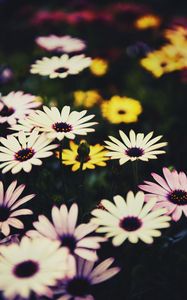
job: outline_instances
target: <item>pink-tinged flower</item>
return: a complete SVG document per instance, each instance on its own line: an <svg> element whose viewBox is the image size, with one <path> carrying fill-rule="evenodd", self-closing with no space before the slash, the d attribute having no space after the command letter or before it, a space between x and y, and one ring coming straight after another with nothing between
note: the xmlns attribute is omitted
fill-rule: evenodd
<svg viewBox="0 0 187 300"><path fill-rule="evenodd" d="M38 107L42 104L41 103L37 101L37 97L33 95L29 94L23 94L25 93L21 91L13 92L15 91L11 92L6 96L1 97L0 102L0 123L4 123L6 122L10 124L11 125L16 123L18 119L23 118L32 112L34 108Z"/></svg>
<svg viewBox="0 0 187 300"><path fill-rule="evenodd" d="M61 286L60 286L59 290L55 293L61 296L57 300L94 300L94 298L91 294L91 289L92 285L96 285L109 279L119 273L120 269L119 267L110 267L114 261L113 257L105 260L96 266L95 266L94 262L87 261L80 258L78 258L77 261L75 276L71 278L64 279Z"/></svg>
<svg viewBox="0 0 187 300"><path fill-rule="evenodd" d="M64 36L48 35L50 36L41 36L36 38L36 44L42 48L43 48L48 51L56 51L60 53L64 52L65 53L78 52L83 50L87 47L86 46L85 42L80 39L76 38L74 38L68 35Z"/></svg>
<svg viewBox="0 0 187 300"><path fill-rule="evenodd" d="M10 226L20 229L23 229L24 227L23 223L16 217L18 217L22 215L31 215L33 212L29 209L18 209L18 207L31 200L35 195L33 194L28 195L21 198L19 198L25 188L25 185L23 185L17 186L17 181L13 181L9 186L5 193L4 189L3 184L0 180L0 232L1 232L6 236L8 236L10 232Z"/></svg>
<svg viewBox="0 0 187 300"><path fill-rule="evenodd" d="M11 170L12 174L16 174L22 170L27 173L32 170L32 165L41 166L43 161L40 159L46 158L53 155L52 150L59 146L55 144L50 145L51 141L47 138L45 133L40 134L35 128L30 134L26 136L26 135L23 131L18 133L18 138L12 135L8 135L7 138L1 138L0 141L2 145L0 148L0 169L2 169L2 173L5 173Z"/></svg>
<svg viewBox="0 0 187 300"><path fill-rule="evenodd" d="M5 298L8 300L25 299L30 299L32 298L37 299L42 296L52 297L52 287L56 286L58 281L66 277L70 277L74 276L75 262L74 257L70 255L66 248L60 247L60 243L58 241L54 241L44 238L31 239L27 237L24 237L19 244L13 243L7 246L0 245L0 251L1 255L0 264L0 290Z"/></svg>
<svg viewBox="0 0 187 300"><path fill-rule="evenodd" d="M172 216L173 221L178 221L182 215L182 211L187 217L187 175L183 172L171 171L167 168L163 168L164 178L159 175L155 173L150 174L155 179L156 183L148 181L144 181L145 185L140 185L139 188L148 193L146 196L146 201L149 201L153 197L157 197L157 202L155 207L163 207L168 210L167 214Z"/></svg>
<svg viewBox="0 0 187 300"><path fill-rule="evenodd" d="M105 241L106 239L95 235L93 236L87 236L91 233L95 231L98 226L90 223L85 224L81 224L76 227L78 215L78 206L74 203L68 211L66 205L62 205L58 209L55 205L52 209L52 222L49 221L44 215L40 215L38 221L34 222L33 225L36 230L31 230L26 234L32 237L39 236L43 236L48 238L52 240L60 240L63 247L69 248L70 252L88 260L93 261L97 260L96 250L100 248L100 244L98 243Z"/></svg>

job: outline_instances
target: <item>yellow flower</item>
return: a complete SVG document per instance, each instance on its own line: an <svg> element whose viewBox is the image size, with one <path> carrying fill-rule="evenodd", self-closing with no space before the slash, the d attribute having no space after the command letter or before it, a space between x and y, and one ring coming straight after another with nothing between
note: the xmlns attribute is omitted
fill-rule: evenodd
<svg viewBox="0 0 187 300"><path fill-rule="evenodd" d="M89 108L93 106L97 103L102 100L102 98L100 94L95 90L84 91L78 90L79 91L75 91L73 95L74 95L74 105L77 106L83 106L87 108Z"/></svg>
<svg viewBox="0 0 187 300"><path fill-rule="evenodd" d="M141 59L140 64L146 69L152 73L155 77L159 77L166 73L172 72L176 70L179 70L185 67L187 62L187 56L185 59L185 54L181 47L181 53L178 48L172 45L168 44L160 49L149 53L145 58Z"/></svg>
<svg viewBox="0 0 187 300"><path fill-rule="evenodd" d="M140 115L142 111L142 107L139 101L128 97L113 96L109 101L104 101L101 105L101 110L103 117L107 119L112 123L116 124L121 123L128 123L137 122L138 118L138 115Z"/></svg>
<svg viewBox="0 0 187 300"><path fill-rule="evenodd" d="M90 145L90 149L89 156L86 158L82 168L83 170L90 169L95 169L95 166L99 166L103 167L106 166L106 161L109 159L105 156L108 151L104 150L103 146L99 144L95 144L97 145ZM77 171L80 167L80 161L79 156L77 151L79 146L72 141L70 141L70 149L64 149L62 152L62 160L64 165L72 165L72 171ZM59 153L57 153L57 157L59 157Z"/></svg>
<svg viewBox="0 0 187 300"><path fill-rule="evenodd" d="M94 59L93 59L91 63L90 68L91 73L95 75L96 76L102 76L106 74L108 70L108 64L107 60L100 58L96 58Z"/></svg>
<svg viewBox="0 0 187 300"><path fill-rule="evenodd" d="M156 28L160 26L161 21L159 17L155 15L153 15L149 14L151 15L146 15L142 16L135 21L135 27L138 29L143 30L149 28Z"/></svg>
<svg viewBox="0 0 187 300"><path fill-rule="evenodd" d="M171 44L179 46L180 45L184 45L182 44L187 43L187 29L181 26L177 26L177 27L166 30L164 34L165 38L167 38Z"/></svg>

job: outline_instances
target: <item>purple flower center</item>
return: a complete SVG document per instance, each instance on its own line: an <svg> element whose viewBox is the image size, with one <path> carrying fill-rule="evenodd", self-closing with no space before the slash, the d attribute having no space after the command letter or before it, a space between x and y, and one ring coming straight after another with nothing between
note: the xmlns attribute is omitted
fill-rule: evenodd
<svg viewBox="0 0 187 300"><path fill-rule="evenodd" d="M83 158L83 161L84 163L89 161L90 160L90 156L87 156ZM82 162L81 161L80 155L77 155L76 157L76 161Z"/></svg>
<svg viewBox="0 0 187 300"><path fill-rule="evenodd" d="M143 155L144 153L143 149L137 147L133 147L128 149L124 152L130 157L139 157Z"/></svg>
<svg viewBox="0 0 187 300"><path fill-rule="evenodd" d="M68 71L69 69L64 67L60 67L60 68L55 69L55 72L61 74L59 73L64 73Z"/></svg>
<svg viewBox="0 0 187 300"><path fill-rule="evenodd" d="M37 262L30 260L26 260L28 261L24 261L16 265L13 270L14 275L19 278L26 278L31 277L37 273L39 269L39 266Z"/></svg>
<svg viewBox="0 0 187 300"><path fill-rule="evenodd" d="M66 289L69 294L76 297L83 297L89 294L90 294L91 286L91 285L88 279L86 278L76 277L69 281L67 286Z"/></svg>
<svg viewBox="0 0 187 300"><path fill-rule="evenodd" d="M76 240L74 236L72 235L63 235L61 238L61 242L63 247L67 247L70 251L72 253L73 253L76 247Z"/></svg>
<svg viewBox="0 0 187 300"><path fill-rule="evenodd" d="M15 155L15 159L21 162L28 160L33 157L34 153L35 153L33 149L31 148L24 148L26 149L22 149L18 151Z"/></svg>
<svg viewBox="0 0 187 300"><path fill-rule="evenodd" d="M187 205L187 192L183 190L175 190L171 192L168 196L168 200L173 203L179 205Z"/></svg>
<svg viewBox="0 0 187 300"><path fill-rule="evenodd" d="M54 124L53 125L52 127L55 131L60 132L70 132L72 130L72 126L71 125L64 122L58 122Z"/></svg>
<svg viewBox="0 0 187 300"><path fill-rule="evenodd" d="M6 106L5 105L1 111L0 110L0 115L3 117L7 117L13 114L15 111L13 108Z"/></svg>
<svg viewBox="0 0 187 300"><path fill-rule="evenodd" d="M0 206L0 222L3 222L7 220L10 214L10 211L8 207L4 206Z"/></svg>
<svg viewBox="0 0 187 300"><path fill-rule="evenodd" d="M127 216L129 217L126 217L120 221L120 227L127 231L135 231L141 227L142 225L142 221L137 217L131 216Z"/></svg>

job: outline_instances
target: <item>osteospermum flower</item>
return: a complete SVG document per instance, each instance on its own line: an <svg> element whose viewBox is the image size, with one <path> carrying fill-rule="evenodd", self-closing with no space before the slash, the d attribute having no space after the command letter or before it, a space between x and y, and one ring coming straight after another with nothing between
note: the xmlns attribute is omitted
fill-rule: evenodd
<svg viewBox="0 0 187 300"><path fill-rule="evenodd" d="M10 127L9 129L15 132L13 134L14 136L18 136L19 134L19 132L23 131L26 135L30 135L32 131L36 128L37 129L31 122L31 120L30 122L28 118L29 117L18 120L18 122Z"/></svg>
<svg viewBox="0 0 187 300"><path fill-rule="evenodd" d="M61 280L66 276L73 276L72 269L73 271L74 259L68 253L67 248L59 248L60 244L58 241L53 241L42 238L33 240L27 237L24 237L19 244L13 243L7 246L0 246L1 259L0 260L0 289L7 300L8 299L29 299L31 293L37 296L46 296L51 297L52 293L51 287L55 286L57 284L57 280Z"/></svg>
<svg viewBox="0 0 187 300"><path fill-rule="evenodd" d="M12 174L19 173L22 169L26 172L30 172L32 168L32 165L37 165L39 166L43 164L41 158L45 158L50 156L54 153L51 150L55 149L58 145L54 144L50 146L51 140L47 139L45 133L39 134L37 130L33 130L29 136L26 136L24 132L19 132L18 137L15 137L11 135L7 136L7 138L1 138L0 141L3 146L0 146L0 168L2 169L2 173L5 173L11 170Z"/></svg>
<svg viewBox="0 0 187 300"><path fill-rule="evenodd" d="M77 38L74 38L68 35L64 36L49 35L47 36L41 36L36 38L36 44L42 48L43 48L48 51L53 51L69 53L74 52L85 50L86 46L85 42Z"/></svg>
<svg viewBox="0 0 187 300"><path fill-rule="evenodd" d="M149 193L145 195L147 202L153 197L157 197L157 202L155 207L163 207L167 209L167 214L171 214L174 221L178 221L182 215L182 211L187 217L187 178L184 172L171 171L167 168L163 168L164 178L159 175L155 173L150 174L155 179L156 183L148 181L145 181L145 184L138 186L144 191Z"/></svg>
<svg viewBox="0 0 187 300"><path fill-rule="evenodd" d="M77 106L83 106L87 108L93 107L96 103L98 103L103 99L97 90L92 90L84 91L78 90L73 93L74 97L74 105Z"/></svg>
<svg viewBox="0 0 187 300"><path fill-rule="evenodd" d="M100 248L100 243L106 240L101 237L97 236L88 236L88 234L93 233L98 226L90 223L85 224L81 224L76 227L77 220L78 216L78 206L75 204L73 204L68 212L66 205L61 205L60 209L55 206L52 209L52 222L49 221L44 215L40 215L38 221L34 222L33 225L36 230L31 230L26 234L33 237L38 236L43 236L48 238L52 240L59 240L62 246L68 248L70 252L88 260L93 261L97 260L96 250Z"/></svg>
<svg viewBox="0 0 187 300"><path fill-rule="evenodd" d="M20 229L21 229L25 228L23 224L17 217L24 215L29 215L33 212L29 209L18 209L20 206L29 201L36 195L32 194L23 197L19 199L20 195L21 195L25 188L25 185L23 185L17 186L17 181L12 181L5 193L4 190L3 184L0 180L0 232L2 232L7 237L10 233L10 226Z"/></svg>
<svg viewBox="0 0 187 300"><path fill-rule="evenodd" d="M103 167L106 166L106 162L108 159L105 154L109 151L104 150L103 146L99 144L95 144L97 145L90 145L89 147L90 151L88 156L84 157L83 170L90 169L95 169L95 166L99 166ZM80 167L81 163L81 158L77 151L79 146L72 141L70 141L70 149L64 149L62 152L62 160L64 165L72 165L72 171L76 171L81 168Z"/></svg>
<svg viewBox="0 0 187 300"><path fill-rule="evenodd" d="M91 73L95 75L96 76L102 76L106 74L108 70L109 67L108 62L108 61L102 58L94 58L92 61L91 66L90 64L90 69Z"/></svg>
<svg viewBox="0 0 187 300"><path fill-rule="evenodd" d="M107 119L110 122L115 124L124 123L129 123L136 122L138 121L138 117L141 113L142 111L142 107L139 101L128 97L113 96L109 101L104 101L101 105L101 110L103 117Z"/></svg>
<svg viewBox="0 0 187 300"><path fill-rule="evenodd" d="M87 57L86 58L84 54L74 56L70 58L67 54L65 54L60 57L54 56L50 58L45 57L41 60L37 60L36 63L31 66L31 68L30 72L33 74L38 74L44 76L48 76L52 79L59 77L60 78L65 78L69 75L75 75L79 73L85 69L86 68L90 66L91 62L91 58Z"/></svg>
<svg viewBox="0 0 187 300"><path fill-rule="evenodd" d="M127 194L127 198L126 200L119 195L114 196L114 204L108 200L102 200L101 203L105 210L101 209L96 209L91 212L94 217L91 220L91 222L100 226L96 231L101 233L105 233L106 237L111 237L114 246L119 246L127 239L132 243L137 243L139 239L145 243L149 244L153 242L153 237L158 237L162 234L159 229L169 227L170 217L165 215L166 209L161 208L152 211L155 205L156 201L155 199L151 199L148 203L144 204L144 192L139 192L135 195L131 191Z"/></svg>
<svg viewBox="0 0 187 300"><path fill-rule="evenodd" d="M111 141L105 141L106 145L105 147L110 150L106 155L111 157L111 159L119 159L120 166L130 160L131 161L140 160L144 161L148 161L150 159L156 159L158 154L162 154L166 152L165 151L159 149L167 145L167 142L157 143L162 137L163 136L158 136L152 139L153 133L154 132L151 132L145 136L142 132L137 134L132 130L130 132L128 137L124 132L120 130L119 133L122 140L122 141L119 140L111 136L109 136L109 137Z"/></svg>
<svg viewBox="0 0 187 300"><path fill-rule="evenodd" d="M11 92L6 96L1 97L0 100L0 123L4 123L6 122L10 124L11 125L16 123L18 119L23 118L27 115L31 113L33 109L41 105L41 104L38 100L37 102L37 97L30 94L25 94L21 91L16 91L18 92Z"/></svg>
<svg viewBox="0 0 187 300"><path fill-rule="evenodd" d="M74 277L65 279L56 293L62 295L56 300L94 300L94 298L91 294L91 290L94 285L98 284L107 280L119 273L120 269L119 267L110 267L114 261L113 257L105 260L96 266L91 262L79 258L77 261L76 272Z"/></svg>
<svg viewBox="0 0 187 300"><path fill-rule="evenodd" d="M38 127L40 131L46 132L48 138L53 139L58 138L56 139L61 140L65 137L70 139L74 139L76 135L85 135L89 132L96 131L90 126L97 124L96 122L87 122L95 116L93 115L85 116L87 112L86 110L80 112L74 111L70 112L70 106L64 106L60 112L56 107L49 108L45 106L43 108L44 111L37 110L36 112L28 117L29 121L34 125L32 126Z"/></svg>

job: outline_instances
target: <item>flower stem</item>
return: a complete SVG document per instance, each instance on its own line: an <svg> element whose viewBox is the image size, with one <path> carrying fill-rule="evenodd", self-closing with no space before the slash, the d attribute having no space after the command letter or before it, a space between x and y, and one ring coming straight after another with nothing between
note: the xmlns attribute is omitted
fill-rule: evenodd
<svg viewBox="0 0 187 300"><path fill-rule="evenodd" d="M59 158L60 170L62 181L61 191L63 200L66 204L66 187L65 180L64 171L62 159L63 147L62 141L61 143L60 141L59 152Z"/></svg>
<svg viewBox="0 0 187 300"><path fill-rule="evenodd" d="M138 162L136 159L132 164L133 175L134 181L135 190L139 189L138 188L139 177L138 176Z"/></svg>

